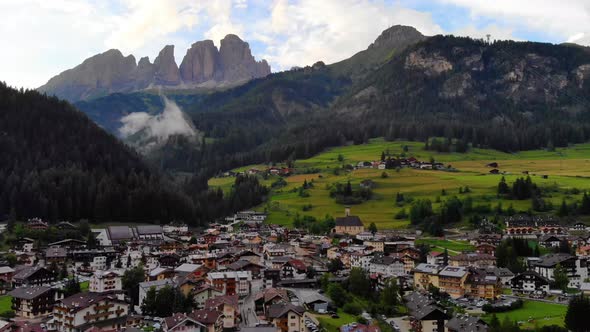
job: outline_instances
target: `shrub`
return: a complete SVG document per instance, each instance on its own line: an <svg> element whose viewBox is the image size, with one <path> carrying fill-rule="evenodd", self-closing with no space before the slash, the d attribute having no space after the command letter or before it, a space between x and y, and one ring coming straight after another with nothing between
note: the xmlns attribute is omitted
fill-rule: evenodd
<svg viewBox="0 0 590 332"><path fill-rule="evenodd" d="M345 304L344 304L343 308L342 308L344 312L353 315L357 315L361 314L363 310L362 310L361 306L353 302L351 304L350 302Z"/></svg>
<svg viewBox="0 0 590 332"><path fill-rule="evenodd" d="M483 305L482 310L488 313L494 313L505 312L515 310L523 307L523 301L519 299L509 305L497 306L489 304Z"/></svg>

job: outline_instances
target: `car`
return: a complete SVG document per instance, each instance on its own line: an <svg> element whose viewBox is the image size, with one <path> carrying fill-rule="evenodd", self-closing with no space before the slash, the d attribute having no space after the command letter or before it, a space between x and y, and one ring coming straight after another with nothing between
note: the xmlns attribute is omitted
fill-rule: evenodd
<svg viewBox="0 0 590 332"><path fill-rule="evenodd" d="M335 313L331 315L331 318L336 319L340 318L341 317L337 314Z"/></svg>

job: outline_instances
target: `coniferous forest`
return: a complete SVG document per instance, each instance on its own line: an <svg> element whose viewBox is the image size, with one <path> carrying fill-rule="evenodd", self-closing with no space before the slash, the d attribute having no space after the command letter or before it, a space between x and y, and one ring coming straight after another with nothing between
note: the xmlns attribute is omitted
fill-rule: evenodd
<svg viewBox="0 0 590 332"><path fill-rule="evenodd" d="M67 102L32 91L15 90L0 82L0 217L18 219L38 217L54 221L88 219L98 221L121 221L168 222L172 220L181 220L194 225L223 215L229 211L241 209L259 203L266 192L256 179L246 177L238 179L236 187L226 198L221 191L208 192L193 182L174 184L157 171L149 167L139 155L112 136L101 129Z"/></svg>

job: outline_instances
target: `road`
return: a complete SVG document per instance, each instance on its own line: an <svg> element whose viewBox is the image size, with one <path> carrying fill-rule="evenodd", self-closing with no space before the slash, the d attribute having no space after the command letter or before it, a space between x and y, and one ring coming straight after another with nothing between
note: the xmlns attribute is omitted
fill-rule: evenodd
<svg viewBox="0 0 590 332"><path fill-rule="evenodd" d="M520 297L512 295L504 295L504 297L509 298L524 300L532 301L543 302L553 304L568 305L568 303L567 301L563 302L553 300L549 300L534 298L524 297Z"/></svg>
<svg viewBox="0 0 590 332"><path fill-rule="evenodd" d="M250 294L243 300L243 304L241 306L241 314L242 320L240 323L240 327L254 327L259 322L255 312L254 296L261 290L263 284L261 279L256 279L251 282L252 287Z"/></svg>

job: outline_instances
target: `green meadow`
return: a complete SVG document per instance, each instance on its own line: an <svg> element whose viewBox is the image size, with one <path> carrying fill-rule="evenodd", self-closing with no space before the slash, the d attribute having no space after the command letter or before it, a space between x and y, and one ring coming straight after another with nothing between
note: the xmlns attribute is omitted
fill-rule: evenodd
<svg viewBox="0 0 590 332"><path fill-rule="evenodd" d="M554 189L544 199L551 202L556 210L564 199L569 203L580 200L583 194L570 194L569 189L590 190L590 144L582 144L564 148L559 148L554 151L538 150L510 153L484 149L472 149L466 153L441 153L423 150L424 143L400 141L388 142L381 139L373 139L368 144L344 146L330 149L311 158L295 161L296 175L285 178L287 186L272 191L269 201L255 209L269 213L268 223L290 225L296 215L307 215L322 218L327 215L336 217L344 215L344 205L338 204L330 195L330 188L335 184L350 181L354 189L364 180L371 180L375 183L372 199L351 207L352 213L360 217L366 225L373 222L381 229L403 228L409 225L409 220L393 218L402 209L409 213L411 203L399 204L395 202L396 193L400 193L411 200L430 199L435 209L447 198L456 196L462 199L471 196L474 205L489 205L495 208L500 202L505 209L512 205L516 211L528 211L531 207L531 200L508 200L496 197L497 184L503 175L509 185L527 172L538 186ZM345 165L356 164L361 161L378 161L383 151L389 151L390 155L413 157L423 161L435 160L451 166L455 171L421 170L406 168L395 170L361 169L345 171L340 168ZM212 178L208 184L212 187L219 187L226 191L231 189L234 178ZM307 190L307 197L301 197L297 190L305 181L313 183L313 187ZM496 162L502 175L491 174L487 163ZM238 170L246 170L251 168L266 169L266 165L248 165ZM269 177L262 182L269 185L279 177ZM464 187L469 187L470 193L458 193Z"/></svg>
<svg viewBox="0 0 590 332"><path fill-rule="evenodd" d="M500 313L495 313L501 323L507 316L512 321L518 322L523 329L534 329L545 326L553 325L564 326L564 319L567 309L566 305L548 303L533 301L524 301L523 307L512 311ZM487 314L482 317L487 322L491 321L492 315Z"/></svg>

